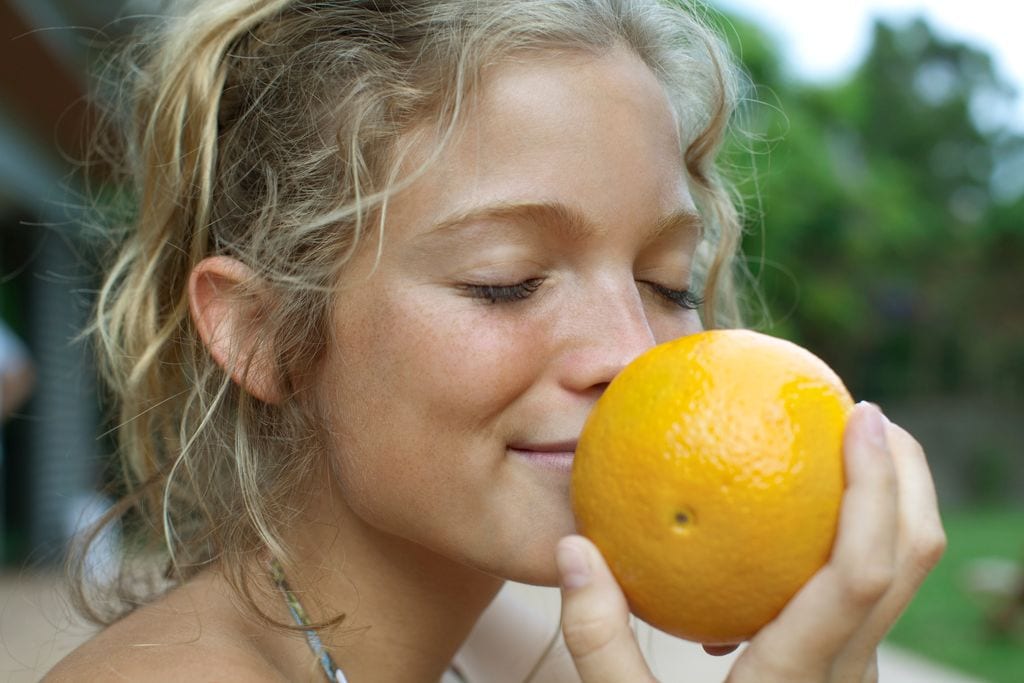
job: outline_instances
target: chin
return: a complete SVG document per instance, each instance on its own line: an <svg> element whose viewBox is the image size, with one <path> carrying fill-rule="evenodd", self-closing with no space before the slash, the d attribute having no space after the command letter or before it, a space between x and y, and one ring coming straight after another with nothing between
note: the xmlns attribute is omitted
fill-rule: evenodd
<svg viewBox="0 0 1024 683"><path fill-rule="evenodd" d="M548 561L540 564L544 566L522 566L500 573L502 579L530 585L548 587L554 587L559 585L559 578L552 550L552 558Z"/></svg>
<svg viewBox="0 0 1024 683"><path fill-rule="evenodd" d="M575 533L575 526L569 523L562 528L550 529L532 536L531 542L523 544L512 544L511 548L502 553L504 560L499 567L495 567L492 572L507 580L538 586L558 586L559 578L555 557L557 543L564 536Z"/></svg>

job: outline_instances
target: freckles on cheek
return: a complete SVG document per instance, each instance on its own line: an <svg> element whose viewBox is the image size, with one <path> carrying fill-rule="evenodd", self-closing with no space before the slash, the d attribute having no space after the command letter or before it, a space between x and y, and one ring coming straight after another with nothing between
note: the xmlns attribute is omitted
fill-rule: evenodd
<svg viewBox="0 0 1024 683"><path fill-rule="evenodd" d="M327 392L337 406L345 406L333 415L337 432L350 443L372 446L367 440L393 438L380 432L384 422L389 433L402 433L403 449L417 441L416 449L431 449L430 443L439 443L467 429L479 430L480 438L492 432L498 415L534 385L543 372L551 324L506 308L485 306L447 295L420 294L412 297L406 288L401 296L377 295L372 302L337 313L337 361L330 367Z"/></svg>
<svg viewBox="0 0 1024 683"><path fill-rule="evenodd" d="M703 329L702 321L697 311L688 311L668 321L654 319L651 323L652 331L655 338L655 342L659 344L664 343L699 332Z"/></svg>
<svg viewBox="0 0 1024 683"><path fill-rule="evenodd" d="M438 314L423 322L421 333L423 342L414 352L427 355L419 364L434 385L448 385L454 393L452 400L498 409L527 389L535 382L543 361L543 335L530 325L509 319L501 312L481 310L448 315Z"/></svg>

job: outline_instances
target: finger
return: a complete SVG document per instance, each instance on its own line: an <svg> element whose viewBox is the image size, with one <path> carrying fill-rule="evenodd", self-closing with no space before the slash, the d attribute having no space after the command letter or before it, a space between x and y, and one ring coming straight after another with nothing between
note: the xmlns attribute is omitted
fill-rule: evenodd
<svg viewBox="0 0 1024 683"><path fill-rule="evenodd" d="M900 514L900 535L897 552L901 571L898 582L898 587L913 593L942 556L946 547L946 538L941 519L935 486L923 448L909 433L896 425L888 423L887 435L898 477Z"/></svg>
<svg viewBox="0 0 1024 683"><path fill-rule="evenodd" d="M757 634L736 664L740 671L771 671L781 680L823 680L827 675L834 660L888 590L895 572L897 524L898 518L896 471L887 448L884 419L877 407L859 403L850 414L843 442L846 483L837 533L830 560L788 604L780 615Z"/></svg>
<svg viewBox="0 0 1024 683"><path fill-rule="evenodd" d="M596 547L582 536L569 536L559 541L556 557L562 588L562 626L565 643L573 659L583 683L622 683L636 681L656 681L647 666L633 632L629 625L629 611L626 599Z"/></svg>
<svg viewBox="0 0 1024 683"><path fill-rule="evenodd" d="M879 672L877 660L877 649L873 648L869 654L856 670L850 669L845 669L840 666L833 667L832 673L829 680L838 683L844 683L848 681L851 683L879 683Z"/></svg>
<svg viewBox="0 0 1024 683"><path fill-rule="evenodd" d="M876 648L911 600L930 570L935 566L945 549L946 541L940 518L935 488L923 449L912 436L898 426L887 423L887 438L897 474L899 506L899 521L897 545L897 573L890 588L845 650L834 671L851 680L863 668L862 662L873 658Z"/></svg>

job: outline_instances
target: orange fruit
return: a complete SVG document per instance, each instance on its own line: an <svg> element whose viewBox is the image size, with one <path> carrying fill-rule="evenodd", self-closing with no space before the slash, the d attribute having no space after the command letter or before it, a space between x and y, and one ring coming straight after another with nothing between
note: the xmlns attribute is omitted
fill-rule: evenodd
<svg viewBox="0 0 1024 683"><path fill-rule="evenodd" d="M747 330L714 330L691 335L653 348L633 361L612 381L589 415L578 445L571 480L572 500L579 530L599 547L637 616L667 633L710 645L745 641L779 613L786 603L828 559L835 534L844 481L841 448L843 431L853 401L840 379L823 361L793 343Z"/></svg>

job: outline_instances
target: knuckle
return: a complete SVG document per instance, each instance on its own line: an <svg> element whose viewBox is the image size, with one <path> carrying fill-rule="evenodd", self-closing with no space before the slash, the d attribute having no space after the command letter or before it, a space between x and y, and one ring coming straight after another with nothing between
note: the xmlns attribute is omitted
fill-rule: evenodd
<svg viewBox="0 0 1024 683"><path fill-rule="evenodd" d="M947 545L946 535L941 526L937 525L915 539L911 552L911 557L915 565L926 571L934 567L939 561L945 552Z"/></svg>
<svg viewBox="0 0 1024 683"><path fill-rule="evenodd" d="M868 606L877 602L887 593L895 578L895 570L888 565L878 564L868 566L860 567L858 571L850 572L845 575L845 589L851 600L856 604L863 606Z"/></svg>
<svg viewBox="0 0 1024 683"><path fill-rule="evenodd" d="M600 614L593 614L566 621L563 625L563 635L565 643L571 654L577 658L591 655L605 648L614 640L616 633L616 628L612 620Z"/></svg>

